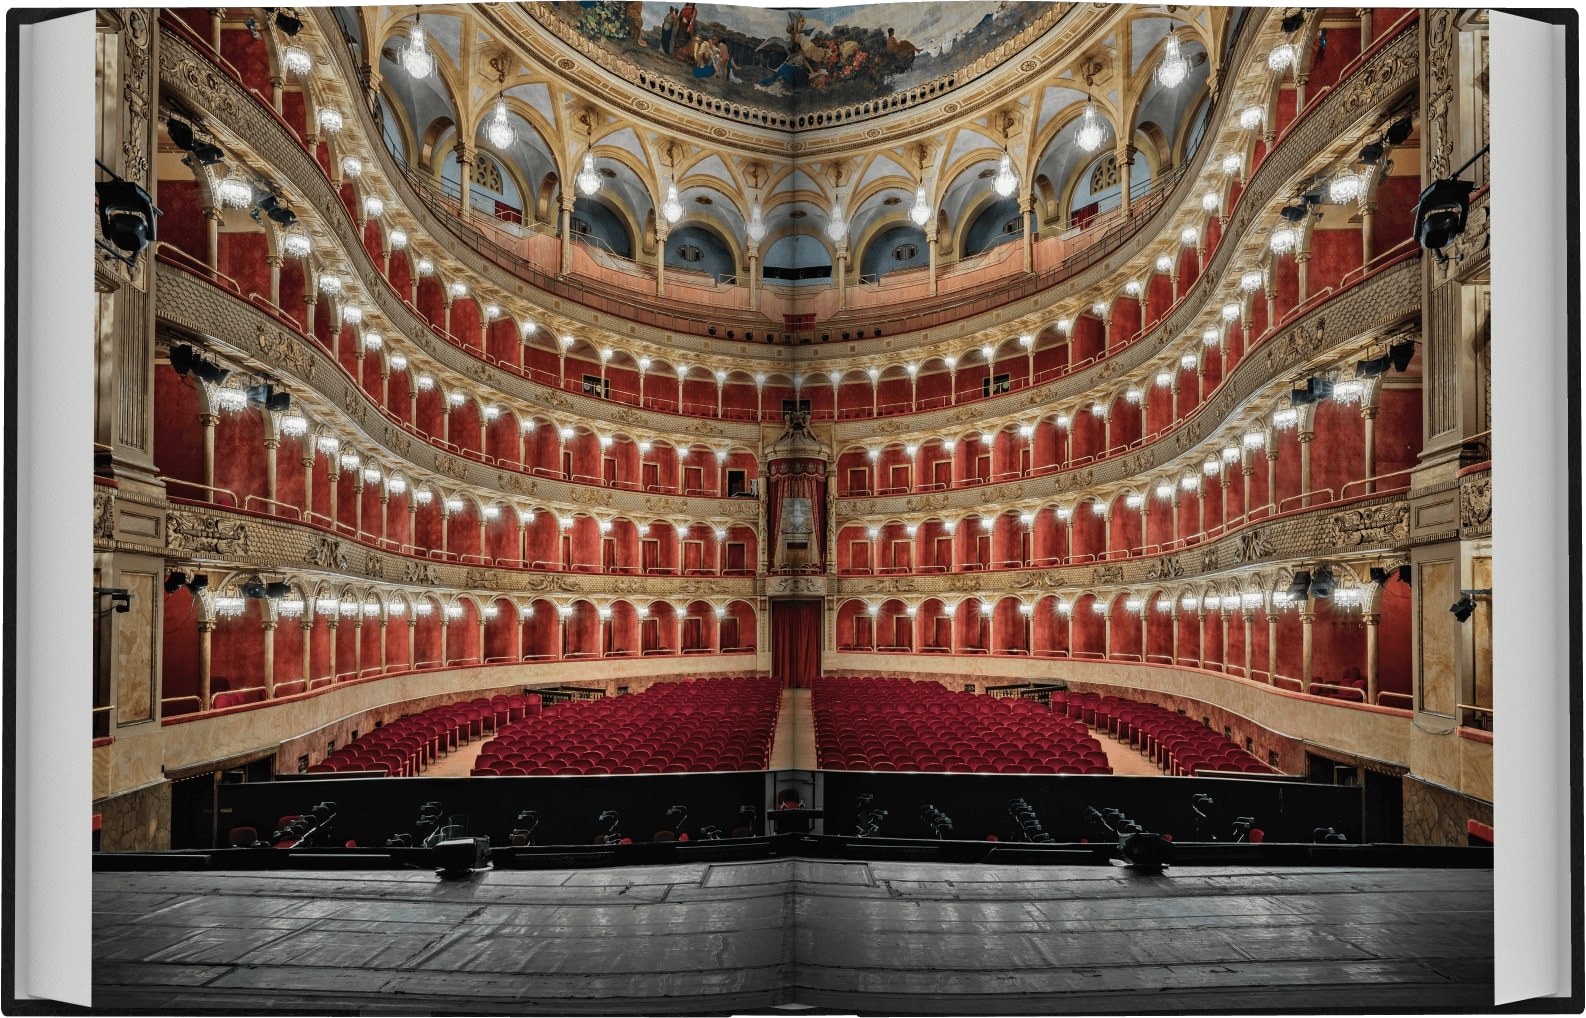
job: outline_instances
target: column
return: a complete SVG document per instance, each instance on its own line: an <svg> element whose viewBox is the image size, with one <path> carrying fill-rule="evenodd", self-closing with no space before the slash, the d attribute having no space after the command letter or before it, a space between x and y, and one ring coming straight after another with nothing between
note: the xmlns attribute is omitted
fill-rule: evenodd
<svg viewBox="0 0 1586 1018"><path fill-rule="evenodd" d="M848 254L848 248L846 240L838 245L836 255L836 264L838 299L838 306L841 310L846 307L846 269Z"/></svg>
<svg viewBox="0 0 1586 1018"><path fill-rule="evenodd" d="M409 629L408 652L408 670L411 671L417 668L416 636L417 624L417 617L410 617L407 622Z"/></svg>
<svg viewBox="0 0 1586 1018"><path fill-rule="evenodd" d="M460 190L460 216L465 222L471 219L471 200L472 170L475 160L474 150L465 142L460 140L453 149L459 164Z"/></svg>
<svg viewBox="0 0 1586 1018"><path fill-rule="evenodd" d="M560 234L561 238L561 274L566 275L571 271L572 255L571 226L571 216L576 196L570 189L563 187L561 198Z"/></svg>
<svg viewBox="0 0 1586 1018"><path fill-rule="evenodd" d="M218 272L218 239L219 225L223 217L222 211L216 207L210 206L203 209L203 215L206 225L207 242L206 257L206 264L209 269Z"/></svg>
<svg viewBox="0 0 1586 1018"><path fill-rule="evenodd" d="M1300 431L1298 435L1301 456L1300 467L1301 507L1305 508L1310 506L1309 496L1311 489L1311 445L1314 438L1314 431Z"/></svg>
<svg viewBox="0 0 1586 1018"><path fill-rule="evenodd" d="M1121 211L1125 217L1131 216L1131 169L1132 159L1137 150L1134 146L1127 144L1120 144L1115 151L1121 190Z"/></svg>
<svg viewBox="0 0 1586 1018"><path fill-rule="evenodd" d="M1269 443L1266 454L1268 467L1267 472L1267 487L1269 514L1276 512L1278 502L1276 488L1276 465L1278 453L1275 443Z"/></svg>
<svg viewBox="0 0 1586 1018"><path fill-rule="evenodd" d="M1302 610L1300 617L1302 625L1302 691L1309 692L1313 677L1313 635L1314 611Z"/></svg>
<svg viewBox="0 0 1586 1018"><path fill-rule="evenodd" d="M215 433L218 422L218 415L211 413L203 413L198 416L204 431L204 483L212 487L214 483ZM205 498L214 502L215 492L205 492Z"/></svg>
<svg viewBox="0 0 1586 1018"><path fill-rule="evenodd" d="M1276 686L1277 645L1279 616L1275 613L1267 614L1268 630L1268 683Z"/></svg>
<svg viewBox="0 0 1586 1018"><path fill-rule="evenodd" d="M1363 453L1365 485L1364 490L1367 495L1376 491L1375 472L1375 421L1380 407L1369 405L1362 408L1361 414L1364 421L1364 446Z"/></svg>
<svg viewBox="0 0 1586 1018"><path fill-rule="evenodd" d="M1033 236L1034 232L1031 220L1031 215L1033 208L1033 194L1027 190L1019 197L1019 205L1023 235L1022 245L1023 251L1023 271L1027 273L1032 271L1033 261Z"/></svg>
<svg viewBox="0 0 1586 1018"><path fill-rule="evenodd" d="M211 670L212 634L216 624L213 620L201 620L196 624L199 636L198 647L198 694L201 711L208 711L211 707Z"/></svg>
<svg viewBox="0 0 1586 1018"><path fill-rule="evenodd" d="M313 678L312 671L311 635L313 626L313 606L306 606L304 613L299 622L302 640L302 671L305 691L311 688Z"/></svg>
<svg viewBox="0 0 1586 1018"><path fill-rule="evenodd" d="M266 497L273 502L277 499L277 459L280 442L279 437L268 437L263 441L267 452L265 459L266 473ZM273 504L270 508L271 513L276 512Z"/></svg>
<svg viewBox="0 0 1586 1018"><path fill-rule="evenodd" d="M1368 703L1376 704L1378 696L1378 669L1379 665L1378 634L1381 617L1380 613L1367 613L1363 616L1366 638L1366 698Z"/></svg>
<svg viewBox="0 0 1586 1018"><path fill-rule="evenodd" d="M264 694L265 699L274 699L274 680L275 634L278 623L272 619L264 619L261 624L264 634L262 658L262 663Z"/></svg>
<svg viewBox="0 0 1586 1018"><path fill-rule="evenodd" d="M273 254L267 256L266 260L270 270L270 299L273 306L280 307L280 271L284 263L283 257Z"/></svg>
<svg viewBox="0 0 1586 1018"><path fill-rule="evenodd" d="M1253 679L1253 613L1242 613L1244 636L1244 677ZM1228 614L1224 611L1223 616L1224 657L1226 662L1226 649L1229 618Z"/></svg>
<svg viewBox="0 0 1586 1018"><path fill-rule="evenodd" d="M926 229L926 237L928 253L928 263L929 295L934 296L938 293L937 273L938 269L938 254L937 229L934 218Z"/></svg>
<svg viewBox="0 0 1586 1018"><path fill-rule="evenodd" d="M665 247L668 229L668 224L664 217L657 217L656 226L657 248L656 273L656 296L665 296Z"/></svg>
<svg viewBox="0 0 1586 1018"><path fill-rule="evenodd" d="M759 310L759 296L760 278L758 245L751 242L746 253L749 277L749 290L750 310Z"/></svg>
<svg viewBox="0 0 1586 1018"><path fill-rule="evenodd" d="M1361 215L1362 258L1362 267L1369 264L1373 257L1372 234L1374 218L1377 203L1373 201L1362 201L1359 206Z"/></svg>
<svg viewBox="0 0 1586 1018"><path fill-rule="evenodd" d="M339 661L337 651L337 640L339 625L339 618L335 615L327 616L326 622L328 633L330 668L330 679L332 684L338 681L339 671Z"/></svg>

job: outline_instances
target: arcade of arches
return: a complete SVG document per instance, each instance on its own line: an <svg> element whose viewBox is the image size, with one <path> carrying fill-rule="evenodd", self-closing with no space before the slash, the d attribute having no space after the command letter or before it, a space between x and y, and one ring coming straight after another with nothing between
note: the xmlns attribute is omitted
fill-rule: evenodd
<svg viewBox="0 0 1586 1018"><path fill-rule="evenodd" d="M577 682L615 692L688 675L771 673L798 687L816 674L913 675L976 688L1038 681L1119 693L1228 720L1262 761L1292 774L1370 771L1396 780L1408 842L1464 843L1466 820L1492 821L1490 601L1461 622L1448 611L1464 590L1491 588L1485 160L1457 260L1435 261L1410 238L1418 193L1485 145L1486 22L1479 12L1375 8L1264 9L1058 5L959 58L919 38L890 98L848 102L799 77L767 85L653 70L541 3L421 8L432 72L419 78L405 61L413 7L307 8L290 36L272 8L102 9L101 94L100 160L156 198L159 240L131 264L100 255L94 582L138 595L113 621L95 681L95 803L105 848L164 848L173 778L269 757L288 770L381 706ZM1180 79L1158 73L1171 44L1186 63Z"/></svg>

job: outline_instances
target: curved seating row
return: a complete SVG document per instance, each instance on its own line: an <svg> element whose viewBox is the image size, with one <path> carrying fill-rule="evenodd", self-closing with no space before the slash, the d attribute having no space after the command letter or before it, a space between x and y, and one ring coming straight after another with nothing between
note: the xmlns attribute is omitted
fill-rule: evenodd
<svg viewBox="0 0 1586 1018"><path fill-rule="evenodd" d="M817 765L823 769L1004 773L1111 774L1111 769L1101 745L1079 720L1049 713L1038 701L953 692L938 683L883 676L879 678L820 678L813 683L811 701L816 730Z"/></svg>
<svg viewBox="0 0 1586 1018"><path fill-rule="evenodd" d="M399 719L363 735L332 753L322 762L308 768L309 773L367 772L392 776L416 776L437 758L512 722L540 714L542 708L540 695L533 693L498 696L431 708Z"/></svg>
<svg viewBox="0 0 1586 1018"><path fill-rule="evenodd" d="M1183 776L1206 772L1273 773L1272 769L1230 740L1201 722L1170 709L1121 697L1087 693L1053 693L1052 710L1104 730L1150 756L1157 765L1169 774Z"/></svg>
<svg viewBox="0 0 1586 1018"><path fill-rule="evenodd" d="M500 730L483 748L471 772L475 775L552 775L670 773L765 769L780 703L780 684L771 678L717 678L658 683L637 694L557 704Z"/></svg>

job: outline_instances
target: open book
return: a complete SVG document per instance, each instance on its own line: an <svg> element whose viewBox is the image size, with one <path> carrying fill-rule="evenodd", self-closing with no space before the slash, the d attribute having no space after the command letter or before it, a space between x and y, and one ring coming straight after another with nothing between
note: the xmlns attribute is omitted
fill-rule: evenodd
<svg viewBox="0 0 1586 1018"><path fill-rule="evenodd" d="M1576 445L1573 191L1564 182L1576 125L1558 99L1573 26L1474 9L1247 8L970 2L796 8L590 1L485 6L105 9L67 17L14 15L10 547L8 998L157 1007L331 1006L339 989L380 1007L417 993L434 1009L506 1008L539 991L552 1010L798 1006L1079 1011L1171 1007L1266 1006L1265 985L1310 986L1316 1008L1579 999L1578 916L1578 642ZM1436 890L1482 922L1473 934L1394 905ZM62 719L93 718L91 755L63 750ZM688 930L687 964L651 933L664 921ZM632 970L577 941L622 936ZM1107 913L1168 935L1085 928ZM1248 902L1228 884L1299 887ZM560 890L513 912L552 873Z"/></svg>

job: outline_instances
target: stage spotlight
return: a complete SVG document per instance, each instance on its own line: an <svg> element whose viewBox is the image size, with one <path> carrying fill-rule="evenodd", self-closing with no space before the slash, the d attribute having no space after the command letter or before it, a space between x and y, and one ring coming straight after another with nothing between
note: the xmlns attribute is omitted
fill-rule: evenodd
<svg viewBox="0 0 1586 1018"><path fill-rule="evenodd" d="M1287 592L1293 599L1300 600L1305 599L1310 591L1312 577L1310 572L1306 570L1295 571Z"/></svg>
<svg viewBox="0 0 1586 1018"><path fill-rule="evenodd" d="M174 118L168 118L166 126L168 135L179 149L190 153L190 157L184 157L183 162L191 166L195 163L200 166L217 164L225 159L225 151L214 144L197 139L190 124Z"/></svg>
<svg viewBox="0 0 1586 1018"><path fill-rule="evenodd" d="M187 587L192 593L196 595L206 589L208 585L208 579L207 574L196 574L191 576L187 583Z"/></svg>
<svg viewBox="0 0 1586 1018"><path fill-rule="evenodd" d="M441 841L434 846L434 859L437 875L443 879L460 879L470 876L476 871L489 868L489 839L485 837L453 837Z"/></svg>
<svg viewBox="0 0 1586 1018"><path fill-rule="evenodd" d="M1386 142L1393 145L1400 144L1407 139L1413 128L1412 116L1407 115L1391 124L1385 134Z"/></svg>
<svg viewBox="0 0 1586 1018"><path fill-rule="evenodd" d="M1414 235L1422 247L1431 251L1440 263L1446 263L1448 259L1441 251L1465 230L1470 194L1474 186L1471 182L1452 178L1435 181L1422 192L1415 208Z"/></svg>
<svg viewBox="0 0 1586 1018"><path fill-rule="evenodd" d="M1362 148L1358 154L1358 160L1368 166L1374 166L1381 160L1384 152L1384 145L1380 142L1370 142Z"/></svg>
<svg viewBox="0 0 1586 1018"><path fill-rule="evenodd" d="M231 374L231 370L223 368L200 355L191 345L179 344L170 350L170 362L173 369L180 375L191 374L202 381L218 386L222 385Z"/></svg>
<svg viewBox="0 0 1586 1018"><path fill-rule="evenodd" d="M1305 15L1303 11L1296 11L1283 19L1280 24L1281 30L1286 34L1291 34L1298 30L1305 22Z"/></svg>
<svg viewBox="0 0 1586 1018"><path fill-rule="evenodd" d="M275 24L287 37L295 37L303 27L303 23L300 19L289 14L284 11L278 11L275 15Z"/></svg>
<svg viewBox="0 0 1586 1018"><path fill-rule="evenodd" d="M266 596L266 589L264 584L259 582L249 582L241 585L241 593L244 598L253 599L264 599Z"/></svg>
<svg viewBox="0 0 1586 1018"><path fill-rule="evenodd" d="M1389 572L1384 568L1375 566L1370 568L1369 573L1369 581L1378 585L1385 585L1389 579Z"/></svg>
<svg viewBox="0 0 1586 1018"><path fill-rule="evenodd" d="M1416 340L1410 339L1394 344L1390 347L1389 352L1394 369L1399 372L1405 371L1413 358L1416 344Z"/></svg>
<svg viewBox="0 0 1586 1018"><path fill-rule="evenodd" d="M164 592L168 595L173 594L187 584L183 574L178 572L172 572L168 576L163 585Z"/></svg>
<svg viewBox="0 0 1586 1018"><path fill-rule="evenodd" d="M1378 357L1360 360L1356 363L1354 377L1358 379L1381 377L1392 364L1392 356L1386 353Z"/></svg>
<svg viewBox="0 0 1586 1018"><path fill-rule="evenodd" d="M1289 205L1280 210L1280 214L1283 219L1291 223L1299 223L1304 221L1308 213L1308 207L1303 203L1298 205Z"/></svg>
<svg viewBox="0 0 1586 1018"><path fill-rule="evenodd" d="M291 404L291 399L288 393L276 391L270 383L263 383L258 385L251 386L246 390L249 401L263 405L267 411L284 413L290 410Z"/></svg>
<svg viewBox="0 0 1586 1018"><path fill-rule="evenodd" d="M1311 578L1310 591L1311 596L1317 598L1330 598L1333 594L1335 583L1334 576L1330 569L1323 568L1316 571Z"/></svg>
<svg viewBox="0 0 1586 1018"><path fill-rule="evenodd" d="M128 255L120 256L130 262L146 247L155 240L156 229L155 217L162 214L147 191L136 182L119 179L97 182L95 186L101 230L106 240Z"/></svg>
<svg viewBox="0 0 1586 1018"><path fill-rule="evenodd" d="M291 592L290 585L284 582L273 582L265 585L264 597L271 599L280 599L289 596Z"/></svg>
<svg viewBox="0 0 1586 1018"><path fill-rule="evenodd" d="M1333 382L1324 378L1312 377L1306 380L1305 387L1292 390L1290 400L1291 406L1309 405L1330 397L1333 390Z"/></svg>
<svg viewBox="0 0 1586 1018"><path fill-rule="evenodd" d="M1463 594L1449 609L1459 623L1465 623L1475 611L1477 604L1474 598L1468 594Z"/></svg>

